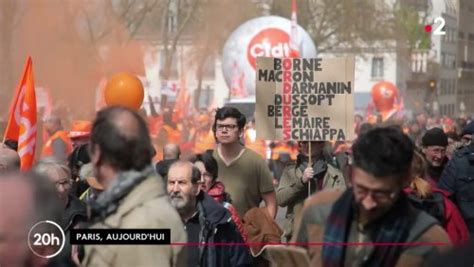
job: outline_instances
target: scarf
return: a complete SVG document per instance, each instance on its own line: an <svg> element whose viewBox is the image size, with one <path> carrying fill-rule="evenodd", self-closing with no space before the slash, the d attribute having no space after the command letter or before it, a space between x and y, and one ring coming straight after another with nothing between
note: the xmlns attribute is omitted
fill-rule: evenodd
<svg viewBox="0 0 474 267"><path fill-rule="evenodd" d="M89 216L93 222L99 221L104 219L108 216L116 212L118 208L120 200L129 194L134 188L148 177L154 172L152 167L148 167L141 171L133 171L120 172L117 177L112 183L109 188L100 193L96 200L92 200L87 203L89 208Z"/></svg>
<svg viewBox="0 0 474 267"><path fill-rule="evenodd" d="M390 243L405 242L408 236L409 231L413 222L412 210L409 205L408 201L403 191L399 198L390 211L383 215L374 225L379 226L373 233L372 240L377 243ZM323 239L324 243L338 243L347 242L351 224L354 220L355 208L353 190L348 188L334 204L327 221ZM398 245L396 246L377 246L367 261L363 262L362 266L370 267L375 266L391 267L395 265L404 247ZM323 247L322 254L323 266L328 267L337 267L344 266L345 258L345 246L336 244L330 244Z"/></svg>
<svg viewBox="0 0 474 267"><path fill-rule="evenodd" d="M437 183L438 183L445 166L446 166L446 162L444 162L443 165L437 167L433 166L430 164L428 164L426 171L428 177Z"/></svg>

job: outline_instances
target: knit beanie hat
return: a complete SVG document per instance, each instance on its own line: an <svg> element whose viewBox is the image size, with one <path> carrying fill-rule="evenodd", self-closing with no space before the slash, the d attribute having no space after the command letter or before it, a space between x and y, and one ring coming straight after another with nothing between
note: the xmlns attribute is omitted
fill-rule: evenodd
<svg viewBox="0 0 474 267"><path fill-rule="evenodd" d="M425 146L447 146L448 144L448 138L447 136L441 128L433 128L429 130L428 130L422 138L422 145Z"/></svg>

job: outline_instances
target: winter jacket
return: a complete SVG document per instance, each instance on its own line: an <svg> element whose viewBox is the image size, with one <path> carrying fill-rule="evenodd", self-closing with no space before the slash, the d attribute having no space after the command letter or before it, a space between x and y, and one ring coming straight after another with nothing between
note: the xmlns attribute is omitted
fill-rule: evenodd
<svg viewBox="0 0 474 267"><path fill-rule="evenodd" d="M68 231L75 226L78 222L82 221L86 221L87 217L86 206L86 204L81 201L76 197L72 195L69 195L68 202L68 203L65 210L63 214L63 230Z"/></svg>
<svg viewBox="0 0 474 267"><path fill-rule="evenodd" d="M231 200L229 195L225 192L225 187L223 183L218 181L217 181L209 188L207 192L209 196L210 196L216 201L221 204L231 213L232 219L244 240L244 242L247 242L247 234L242 224L241 219L237 212L237 211L233 205L231 204Z"/></svg>
<svg viewBox="0 0 474 267"><path fill-rule="evenodd" d="M293 233L294 221L301 211L305 199L308 198L308 183L303 184L301 179L304 171L295 164L291 164L284 169L279 186L276 192L277 202L280 207L287 207L286 216L286 222L284 228L285 236L289 241ZM311 194L318 191L328 189L346 189L346 184L344 178L341 172L330 164L324 164L327 166L327 170L323 173L321 173L322 180L319 189L316 182L320 179L311 179Z"/></svg>
<svg viewBox="0 0 474 267"><path fill-rule="evenodd" d="M197 203L199 214L199 221L201 226L201 230L199 243L210 243L212 244L200 246L199 266L206 267L231 266L250 266L252 261L248 248L243 245L244 241L232 220L230 212L206 193L201 191L198 196ZM214 245L211 243L241 243L239 245Z"/></svg>
<svg viewBox="0 0 474 267"><path fill-rule="evenodd" d="M408 267L423 266L423 263L430 257L435 257L444 252L448 251L451 247L449 238L444 230L439 226L434 218L422 211L417 211L416 217L405 242L424 243L439 243L441 245L405 246L395 266L398 267ZM343 193L342 191L328 190L313 194L305 203L301 217L298 218L292 242L305 243L319 243L323 242L326 224L333 205ZM323 246L302 246L307 249L311 264L310 266L322 266L322 254ZM361 258L357 258L345 259L345 262L349 262L353 263L369 257L373 251L373 246L367 251L365 256L360 255Z"/></svg>
<svg viewBox="0 0 474 267"><path fill-rule="evenodd" d="M456 245L464 243L469 240L469 232L465 223L458 209L450 199L449 200L450 193L441 189L433 188L432 197L427 199L420 199L410 187L404 190L408 195L412 205L426 212L438 220L447 233L454 245Z"/></svg>
<svg viewBox="0 0 474 267"><path fill-rule="evenodd" d="M472 236L474 233L474 142L472 144L457 151L453 157L448 163L441 176L441 178L438 184L440 188L445 190L452 194L452 199L459 209Z"/></svg>
<svg viewBox="0 0 474 267"><path fill-rule="evenodd" d="M86 221L87 219L86 205L76 197L70 194L68 197L68 202L65 209L62 214L62 219L61 226L65 232L66 238L65 245L63 249L60 254L52 259L51 266L73 266L74 264L71 258L71 250L72 248L70 242L70 230L75 227L78 223Z"/></svg>
<svg viewBox="0 0 474 267"><path fill-rule="evenodd" d="M167 194L165 192L161 177L151 175L133 187L133 189L118 202L118 207L116 211L96 223L89 228L116 229L139 228L170 229L171 234L171 243L177 242L182 243L187 242L187 237L180 217L175 209L170 205ZM186 266L185 246L155 245L85 245L85 258L81 263L85 266L115 266ZM100 194L108 193L109 188Z"/></svg>

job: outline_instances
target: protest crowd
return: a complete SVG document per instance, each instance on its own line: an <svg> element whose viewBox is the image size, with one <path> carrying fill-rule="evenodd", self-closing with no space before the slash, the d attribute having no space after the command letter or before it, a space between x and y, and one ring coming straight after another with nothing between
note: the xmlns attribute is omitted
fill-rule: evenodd
<svg viewBox="0 0 474 267"><path fill-rule="evenodd" d="M236 108L228 107L184 113L176 106L150 116L122 106L110 106L99 111L93 121L74 121L70 129L64 128L60 115L52 113L44 117L43 126L46 137L40 156L28 171L24 169L18 151L18 142L7 138L0 149L0 241L0 266L272 266L300 265L299 257L307 258L307 266L422 266L433 264L455 252L463 251L474 232L474 145L472 141L474 122L469 118L442 118L422 113L407 118L372 121L359 115L355 117L354 140L340 141L280 141L256 139L255 118L247 118ZM49 260L36 256L28 248L24 231L33 223L45 218L56 221L68 235L71 229L110 229L143 228L171 230L171 245L75 245L67 242L59 255ZM283 222L276 221L277 213L285 213Z"/></svg>

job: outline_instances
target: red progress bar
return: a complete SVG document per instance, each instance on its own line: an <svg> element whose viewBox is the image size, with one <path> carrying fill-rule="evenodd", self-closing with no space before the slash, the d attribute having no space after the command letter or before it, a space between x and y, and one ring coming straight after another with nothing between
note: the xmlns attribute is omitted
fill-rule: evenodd
<svg viewBox="0 0 474 267"><path fill-rule="evenodd" d="M247 243L243 243L221 242L223 243L216 242L212 243L186 242L174 242L170 245L185 246L198 246L202 245L209 246L254 246L277 245L300 246L443 246L450 245L449 243L441 242L401 242L395 243L387 242L383 243L379 242L300 242L278 243L252 242Z"/></svg>

